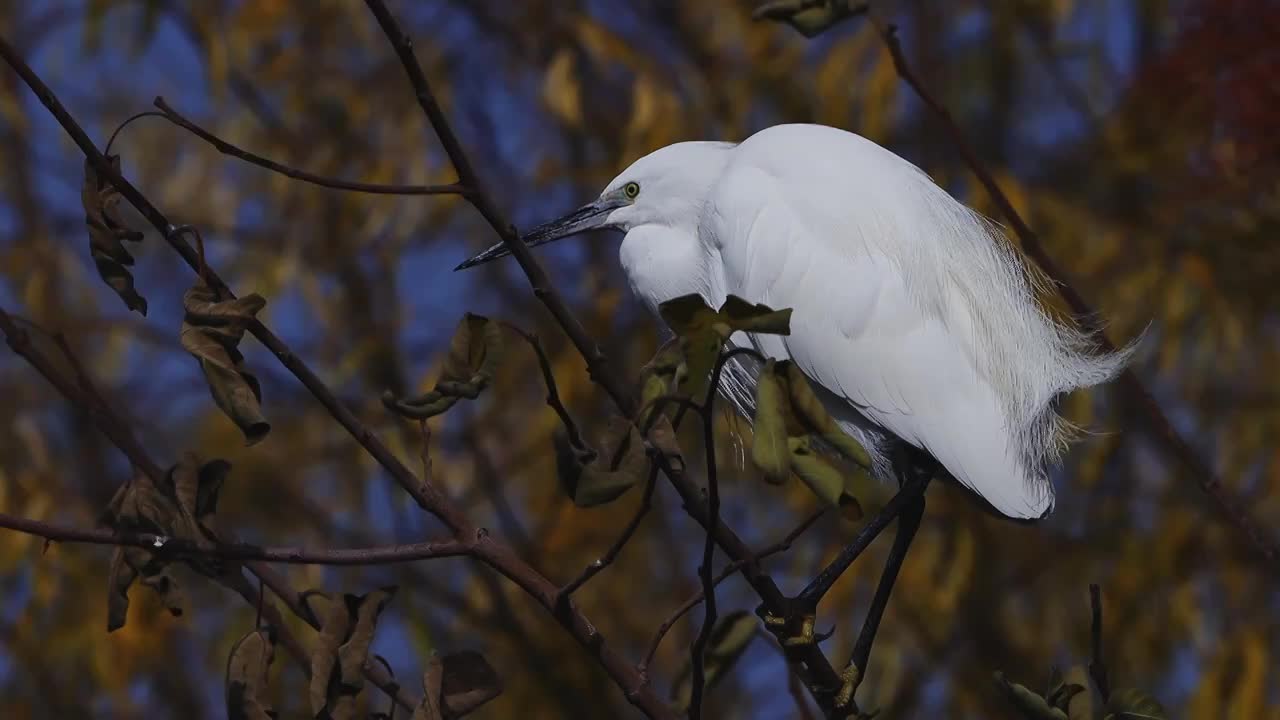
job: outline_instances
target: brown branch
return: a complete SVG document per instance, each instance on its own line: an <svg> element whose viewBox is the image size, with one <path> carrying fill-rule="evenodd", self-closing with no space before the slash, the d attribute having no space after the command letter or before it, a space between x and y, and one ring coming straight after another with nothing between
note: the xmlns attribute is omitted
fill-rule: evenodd
<svg viewBox="0 0 1280 720"><path fill-rule="evenodd" d="M910 67L901 48L894 25L882 23L873 13L869 16L890 54L898 75L919 97L938 119L963 159L994 201L1019 238L1023 249L1055 283L1064 299L1104 352L1114 352L1117 348L1107 337L1093 309L1069 281L1067 275L1046 251L1035 232L1024 221L966 139L963 132L950 113L925 87ZM1149 424L1166 448L1190 473L1226 518L1273 568L1280 559L1280 544L1252 518L1240 501L1233 497L1217 475L1173 426L1157 402L1132 369L1127 367L1120 377L1120 385L1146 416Z"/></svg>
<svg viewBox="0 0 1280 720"><path fill-rule="evenodd" d="M595 341L591 339L551 284L546 273L519 237L513 226L505 220L479 181L436 100L414 54L411 43L381 0L365 0L393 47L402 64L419 103L456 168L461 183L471 190L468 199L501 238L526 275L535 294L561 326L585 361L591 378L603 388L626 417L634 417L637 403L625 384L620 381ZM747 546L735 532L719 520L713 521L698 487L659 452L657 459L660 468L682 499L686 511L706 529L710 529L717 543L729 557L741 563L739 568L771 614L782 615L786 612L787 600L771 577L761 571ZM820 703L829 708L833 691L843 682L819 647L811 645L796 649L796 658L808 667L806 685ZM634 694L630 690L627 696L635 702Z"/></svg>
<svg viewBox="0 0 1280 720"><path fill-rule="evenodd" d="M635 668L605 644L596 627L572 604L565 612L557 612L555 602L559 588L514 554L510 547L490 536L487 530L475 527L435 484L423 482L366 426L278 336L257 320L248 329L314 395L329 412L416 502L446 525L456 539L473 543L472 554L509 579L543 606L608 673L619 687L638 689L626 692L629 700L652 718L675 718L669 706L641 684ZM106 178L165 238L194 271L201 267L195 251L174 231L167 217L127 180L115 170L57 98L5 39L0 38L0 56L13 68L81 150L100 177ZM421 71L406 40L381 2L367 0L391 38L399 38L398 51L402 46L401 60L409 59L405 69L421 78ZM207 268L207 283L229 298L235 295L212 268ZM457 167L464 183L475 190L469 165ZM478 192L467 196L479 207ZM445 145L458 150L456 139Z"/></svg>
<svg viewBox="0 0 1280 720"><path fill-rule="evenodd" d="M728 564L713 580L713 585L717 585L741 570L744 565L757 563L766 558L789 550L795 540L805 532L825 514L826 509L815 512L804 520L781 540L763 549L744 560L736 560ZM678 608L657 630L651 642L644 658L638 666L642 674L647 674L647 669L651 664L659 646L667 633L681 617L702 602L705 595L705 589L699 589L692 597Z"/></svg>
<svg viewBox="0 0 1280 720"><path fill-rule="evenodd" d="M65 340L59 335L54 337L76 377L69 377L32 343L29 332L18 324L0 307L0 329L11 348L31 365L64 395L71 404L87 412L97 428L125 454L135 469L145 474L155 482L160 482L164 473L135 438L128 423L114 411L98 391ZM289 603L288 598L298 596L286 580L268 566L258 561L246 560L244 566L270 588L302 618L319 630L319 622L303 604ZM304 672L309 672L309 654L272 606L266 606L266 611L281 641L302 666ZM368 678L406 708L412 709L418 701L405 692L377 667L366 673ZM259 602L252 588L241 574L230 573L216 580L243 596L251 606L257 607ZM148 549L155 550L154 537Z"/></svg>
<svg viewBox="0 0 1280 720"><path fill-rule="evenodd" d="M472 551L466 542L447 540L351 549L320 550L292 547L264 547L242 542L201 545L186 539L146 533L106 529L88 529L65 526L0 513L0 527L40 537L52 541L146 548L159 557L216 557L243 560L258 560L277 563L346 566L382 565L426 559L466 556Z"/></svg>
<svg viewBox="0 0 1280 720"><path fill-rule="evenodd" d="M160 111L159 116L184 129L211 145L221 153L303 182L327 188L373 194L422 196L420 195L467 195L468 189L460 184L434 185L412 185L365 183L326 177L291 167L243 149L218 137L177 112L160 95L154 99L154 104Z"/></svg>

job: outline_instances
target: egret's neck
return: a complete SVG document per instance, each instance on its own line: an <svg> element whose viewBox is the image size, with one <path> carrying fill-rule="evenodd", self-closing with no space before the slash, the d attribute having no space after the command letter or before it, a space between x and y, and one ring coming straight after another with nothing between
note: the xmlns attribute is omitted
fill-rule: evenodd
<svg viewBox="0 0 1280 720"><path fill-rule="evenodd" d="M702 244L693 233L660 225L643 225L627 232L620 249L620 261L634 292L656 314L658 304L682 295L697 293L715 307L719 307L723 301L717 280L719 269L712 256L713 251Z"/></svg>

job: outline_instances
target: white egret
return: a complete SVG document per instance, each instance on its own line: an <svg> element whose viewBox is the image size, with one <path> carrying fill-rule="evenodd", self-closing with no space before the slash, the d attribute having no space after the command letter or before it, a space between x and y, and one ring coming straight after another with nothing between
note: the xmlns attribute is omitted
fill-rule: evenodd
<svg viewBox="0 0 1280 720"><path fill-rule="evenodd" d="M599 227L624 231L619 259L634 291L649 307L692 292L718 308L730 293L754 303L793 310L790 336L737 334L730 342L751 346L767 357L792 360L811 381L833 418L870 451L876 474L904 485L891 509L800 596L813 604L859 551L898 513L902 516L890 562L868 619L876 624L923 508L924 478L913 483L907 455L932 457L943 472L1005 516L1037 520L1052 511L1055 493L1045 471L1067 444L1071 429L1054 411L1060 394L1107 381L1120 372L1130 350L1095 355L1085 334L1050 317L1038 303L1039 277L1020 260L997 227L953 198L914 165L861 136L826 126L797 124L770 127L739 143L682 141L640 158L613 180L596 200L523 236L530 247ZM742 413L751 417L754 369L746 362L729 367L724 392ZM863 670L875 628L864 628L854 658ZM471 267L508 254L499 244L458 267Z"/></svg>
<svg viewBox="0 0 1280 720"><path fill-rule="evenodd" d="M632 289L650 307L683 294L698 293L715 308L730 294L777 308L793 308L791 335L737 335L730 342L752 345L767 357L793 360L809 377L842 428L866 445L880 474L891 478L888 448L896 437L932 455L950 476L1005 515L1023 520L1045 517L1053 508L1054 492L1045 472L1069 439L1069 427L1054 413L1054 400L1064 392L1104 382L1120 372L1128 352L1093 356L1086 336L1046 315L1037 302L1035 279L994 225L954 199L914 165L859 135L826 126L796 124L765 128L741 143L681 142L643 156L612 181L597 200L524 236L530 247L599 227L624 231L619 257ZM746 362L727 377L726 395L750 416L751 382ZM498 244L458 267L471 267L507 254Z"/></svg>

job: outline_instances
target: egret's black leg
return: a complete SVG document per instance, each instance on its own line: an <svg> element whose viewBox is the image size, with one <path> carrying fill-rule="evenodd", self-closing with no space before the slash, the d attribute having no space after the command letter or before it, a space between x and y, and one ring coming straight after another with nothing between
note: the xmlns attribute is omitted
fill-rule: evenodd
<svg viewBox="0 0 1280 720"><path fill-rule="evenodd" d="M890 500L862 529L850 544L845 547L801 592L795 600L799 606L815 609L817 604L846 570L890 523L902 513L905 507L921 497L928 478L922 481L912 480L902 483L899 490Z"/></svg>
<svg viewBox="0 0 1280 720"><path fill-rule="evenodd" d="M913 494L899 515L894 541L870 606L846 668L842 675L845 682L834 700L837 707L848 706L857 687L865 673L872 645L898 574L920 524L925 507L925 499L922 492L929 479L928 474L919 474L923 480L918 482L919 493Z"/></svg>

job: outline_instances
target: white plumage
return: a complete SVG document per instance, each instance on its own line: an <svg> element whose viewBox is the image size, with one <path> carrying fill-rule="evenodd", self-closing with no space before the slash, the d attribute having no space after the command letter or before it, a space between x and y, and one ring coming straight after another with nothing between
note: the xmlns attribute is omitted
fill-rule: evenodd
<svg viewBox="0 0 1280 720"><path fill-rule="evenodd" d="M527 242L533 246L592 227L613 227L627 232L619 256L635 293L650 306L693 291L717 308L730 293L774 308L793 308L790 336L736 335L731 342L750 345L769 357L793 360L811 379L835 419L873 454L878 475L889 476L886 445L893 435L933 455L953 478L1011 518L1040 518L1052 511L1054 493L1045 471L1069 440L1070 430L1053 409L1059 394L1103 382L1118 374L1131 350L1098 356L1082 333L1047 316L1037 301L1040 279L1027 268L994 225L955 200L915 166L859 135L819 125L780 125L761 131L741 143L689 142L664 147L635 162L611 182L599 199L571 216L529 233ZM742 413L751 416L754 372L750 362L731 367L724 392ZM470 264L503 254L491 249Z"/></svg>

